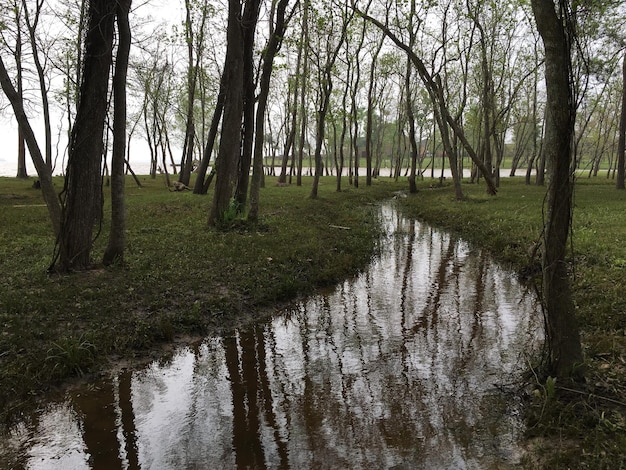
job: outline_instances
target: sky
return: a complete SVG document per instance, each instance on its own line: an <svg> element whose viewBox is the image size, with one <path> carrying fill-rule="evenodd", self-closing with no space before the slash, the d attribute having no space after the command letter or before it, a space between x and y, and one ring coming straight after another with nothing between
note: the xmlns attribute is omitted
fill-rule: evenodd
<svg viewBox="0 0 626 470"><path fill-rule="evenodd" d="M0 132L0 176L14 177L17 173L17 124L13 116L13 112L4 94L0 90ZM133 14L139 18L149 14L154 17L156 21L167 21L172 23L182 21L184 13L182 0L177 1L157 0L134 0L133 5ZM133 157L131 157L131 165L136 173L147 174L149 167L149 156L146 144L140 141L142 139L134 139L133 144ZM37 136L39 144L43 149L44 141L43 127L41 117L30 114L31 124ZM58 128L63 118L57 112L52 118L53 156L56 152ZM59 160L56 166L55 174L61 174L64 165L61 160L66 141L62 139L58 144ZM36 176L36 171L27 152L27 169L29 176ZM51 113L55 113L56 109L51 109ZM66 134L63 129L61 135ZM52 1L48 3L54 4L56 2Z"/></svg>

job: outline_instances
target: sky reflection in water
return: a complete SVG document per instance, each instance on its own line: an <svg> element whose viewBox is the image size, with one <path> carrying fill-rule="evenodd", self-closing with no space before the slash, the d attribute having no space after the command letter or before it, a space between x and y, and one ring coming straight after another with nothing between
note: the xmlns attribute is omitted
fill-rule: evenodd
<svg viewBox="0 0 626 470"><path fill-rule="evenodd" d="M382 252L365 273L327 293L314 296L268 322L257 324L222 338L212 338L138 371L127 371L110 379L69 393L64 402L51 404L28 424L19 424L0 447L0 459L34 469L72 468L183 469L205 468L340 469L502 469L515 464L522 454L518 443L523 429L515 400L497 391L496 385L511 383L525 363L524 357L539 343L541 321L536 299L511 274L465 243L422 224L402 218L390 205L385 205L381 215L388 229Z"/></svg>

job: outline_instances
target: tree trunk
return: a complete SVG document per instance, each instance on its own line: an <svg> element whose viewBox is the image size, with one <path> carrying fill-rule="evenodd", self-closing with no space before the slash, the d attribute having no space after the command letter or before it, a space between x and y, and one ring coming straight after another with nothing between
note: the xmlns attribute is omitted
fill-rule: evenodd
<svg viewBox="0 0 626 470"><path fill-rule="evenodd" d="M366 125L366 144L366 186L372 186L372 181L373 166L372 163L372 153L373 141L372 137L373 131L373 118L375 99L375 73L378 56L382 48L385 36L383 34L380 40L376 47L375 51L372 57L372 61L370 69L368 91L368 103Z"/></svg>
<svg viewBox="0 0 626 470"><path fill-rule="evenodd" d="M52 180L52 173L45 161L32 128L25 112L23 104L18 93L13 86L10 79L4 63L0 55L0 84L13 109L20 131L24 137L36 170L40 180L43 198L46 204L55 236L59 236L61 225L61 207L55 191Z"/></svg>
<svg viewBox="0 0 626 470"><path fill-rule="evenodd" d="M227 47L224 70L225 80L229 85L226 90L221 136L216 165L216 181L213 200L208 219L209 226L216 226L223 222L231 202L240 152L244 84L243 79L244 53L243 48L244 44L240 21L240 14L241 6L239 0L229 0L227 35Z"/></svg>
<svg viewBox="0 0 626 470"><path fill-rule="evenodd" d="M79 101L76 118L69 145L66 178L63 192L61 230L58 241L59 257L53 263L53 268L65 272L75 269L87 269L90 265L90 260L94 224L101 218L103 200L101 166L103 151L103 132L107 112L109 76L112 60L113 36L116 4L116 0L92 0L89 5L89 23L86 37L84 63Z"/></svg>
<svg viewBox="0 0 626 470"><path fill-rule="evenodd" d="M265 111L266 110L274 59L282 44L282 40L284 36L286 27L285 12L289 0L280 0L277 7L276 20L276 25L268 41L263 58L262 71L260 82L260 88L256 116L256 122L253 164L253 172L250 191L250 206L248 214L248 220L254 222L258 222L259 211L260 191L263 174L263 156Z"/></svg>
<svg viewBox="0 0 626 470"><path fill-rule="evenodd" d="M416 176L416 172L418 153L418 148L415 136L415 118L413 110L413 105L411 85L411 77L412 65L411 61L407 57L407 63L405 81L406 96L407 118L409 125L410 158L410 173L408 178L409 186L409 192L413 194L417 193Z"/></svg>
<svg viewBox="0 0 626 470"><path fill-rule="evenodd" d="M126 219L125 194L126 126L126 82L131 42L131 34L128 16L132 0L117 0L118 47L113 82L114 104L113 139L113 146L111 166L111 203L112 209L110 233L107 247L104 254L103 263L108 266L114 262L124 262Z"/></svg>
<svg viewBox="0 0 626 470"><path fill-rule="evenodd" d="M43 3L36 2L34 20L31 22L28 9L25 0L22 1L26 22L29 33L29 37L33 58L37 73L42 101L41 105L42 109L45 137L45 155L46 163L52 170L52 139L50 109L48 95L48 85L46 82L46 73L39 57L39 52L35 33L39 20Z"/></svg>
<svg viewBox="0 0 626 470"><path fill-rule="evenodd" d="M209 130L209 133L203 150L203 154L194 185L193 194L206 194L208 190L208 185L205 190L205 183L206 175L218 130L223 111L226 92L226 86L223 79L220 82L220 88L218 94L216 105Z"/></svg>
<svg viewBox="0 0 626 470"><path fill-rule="evenodd" d="M16 76L18 100L23 104L23 82L22 51L22 47L21 30L18 26L15 51L14 53L17 67ZM24 136L20 126L18 128L18 142L17 165L17 178L28 178L28 175L26 165L26 148ZM19 24L19 9L16 9L16 23Z"/></svg>
<svg viewBox="0 0 626 470"><path fill-rule="evenodd" d="M626 53L623 58L622 79L623 79L622 86L622 97L620 118L619 127L619 136L617 154L617 169L616 188L620 190L626 189L625 180L625 172L626 132Z"/></svg>
<svg viewBox="0 0 626 470"><path fill-rule="evenodd" d="M238 181L234 196L237 203L237 212L243 211L247 200L250 178L250 171L252 160L254 137L255 106L254 47L254 39L258 17L260 0L247 0L245 6L242 22L244 60L243 73L244 90L243 95L243 128L242 135L243 139L238 171ZM265 117L261 115L261 120Z"/></svg>
<svg viewBox="0 0 626 470"><path fill-rule="evenodd" d="M565 378L581 375L582 351L571 291L566 256L568 236L571 225L573 180L571 170L575 115L575 106L571 81L571 29L568 5L562 4L558 15L552 0L532 0L532 6L538 30L543 40L545 51L545 70L547 95L545 133L543 149L550 170L547 203L548 207L544 231L542 268L543 274L543 300L547 318L547 338L549 346L549 373Z"/></svg>

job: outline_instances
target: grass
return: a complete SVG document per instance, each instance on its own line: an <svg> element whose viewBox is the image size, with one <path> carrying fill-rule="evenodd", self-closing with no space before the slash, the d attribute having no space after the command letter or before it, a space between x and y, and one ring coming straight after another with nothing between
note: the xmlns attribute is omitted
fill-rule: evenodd
<svg viewBox="0 0 626 470"><path fill-rule="evenodd" d="M306 178L303 186L278 187L270 177L261 197L261 223L252 226L239 217L225 230L208 229L207 222L211 196L197 196L187 192L168 192L163 181L144 178L139 189L129 180L127 188L128 246L124 264L108 268L96 267L91 271L64 276L46 274L54 252L54 241L39 190L31 189L32 181L0 178L0 282L0 420L6 421L40 394L71 377L95 373L120 358L143 357L182 335L206 335L265 314L297 296L307 294L317 287L333 284L365 268L375 251L379 230L374 204L391 196L402 184L378 182L370 188L336 193L333 179L323 180L318 200L309 200L310 182ZM93 260L101 260L109 229L105 222L94 245ZM111 218L106 206L104 220ZM351 227L344 231L333 226Z"/></svg>
<svg viewBox="0 0 626 470"><path fill-rule="evenodd" d="M309 200L310 180L305 178L304 186L278 187L270 177L261 197L261 222L255 226L236 218L227 230L214 230L206 228L210 198L166 191L162 180L143 178L143 189L127 183L128 243L125 265L66 276L46 275L55 247L39 191L32 189L29 181L0 178L0 320L0 417L4 422L36 400L41 393L73 377L96 373L117 360L146 357L182 336L210 334L269 313L296 296L305 295L317 287L331 285L365 267L375 252L379 228L374 209L375 203L407 188L406 180L396 184L385 178L371 186L336 193L333 178L322 178L319 200ZM576 187L573 235L573 288L582 330L589 381L584 389L573 391L549 378L535 379L527 399L528 455L524 468L626 469L626 240L626 193L616 191L611 180L581 178ZM464 185L465 200L455 201L451 186L437 187L428 180L419 183L419 193L400 200L405 213L461 235L471 243L489 249L494 257L530 278L536 273L545 188L525 185L522 178L504 178L497 197L486 196L484 185ZM104 225L94 247L94 260L101 259L109 227ZM110 217L105 206L105 221Z"/></svg>
<svg viewBox="0 0 626 470"><path fill-rule="evenodd" d="M530 450L526 468L571 469L626 469L626 192L615 190L613 181L603 178L593 179L581 178L576 184L572 237L573 255L570 259L572 268L574 296L583 339L588 374L586 387L575 390L562 384L554 383L552 378L537 378L527 406L528 442ZM533 277L540 262L539 241L541 237L545 188L525 185L522 178L503 179L499 194L494 197L486 196L484 185L464 185L465 200L455 201L452 187L430 188L428 183L422 183L419 193L402 201L407 214L459 234L470 242L488 249L494 257L526 277Z"/></svg>

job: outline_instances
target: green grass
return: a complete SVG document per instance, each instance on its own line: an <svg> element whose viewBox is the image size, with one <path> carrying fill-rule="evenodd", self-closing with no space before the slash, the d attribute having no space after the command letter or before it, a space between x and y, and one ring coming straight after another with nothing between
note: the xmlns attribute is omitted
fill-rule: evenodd
<svg viewBox="0 0 626 470"><path fill-rule="evenodd" d="M166 191L163 181L144 178L142 190L127 182L128 246L124 265L65 276L45 274L54 253L54 242L39 192L27 181L0 177L0 384L0 413L4 422L44 392L70 378L100 371L111 362L149 354L182 335L206 335L267 314L293 298L337 282L365 267L375 252L379 231L375 203L407 188L406 180L396 184L384 177L372 186L335 193L334 178L322 178L319 200L309 200L310 178L301 186L278 187L270 177L261 195L261 221L254 226L238 218L225 230L209 229L206 224L211 197ZM566 391L561 384L542 379L535 382L527 399L528 445L526 468L626 468L626 283L626 193L615 191L612 180L581 178L576 186L573 237L573 288L582 331L589 379L583 393ZM545 188L525 185L522 179L504 179L497 197L486 196L484 185L463 185L466 200L456 202L451 186L438 187L429 180L419 182L419 193L399 199L406 213L461 235L468 241L491 251L495 258L532 277L537 262ZM94 261L101 259L108 233L106 222L94 247Z"/></svg>
<svg viewBox="0 0 626 470"><path fill-rule="evenodd" d="M110 207L105 207L104 223L95 242L93 256L96 267L91 271L63 276L46 274L56 245L39 190L31 189L32 181L0 177L0 309L0 420L5 420L31 402L32 397L69 378L99 371L110 361L145 354L180 335L204 335L250 320L318 287L334 284L366 267L375 251L379 230L374 204L405 185L381 180L369 188L336 193L333 179L323 179L318 200L309 200L310 180L306 178L303 186L278 187L270 177L261 195L261 221L254 226L239 217L225 230L208 229L207 222L211 196L197 196L187 192L169 192L161 179L144 178L140 189L129 179L127 186L127 249L124 265L104 268L98 265L106 245ZM331 226L350 226L350 230L340 230ZM62 179L55 180L56 187L62 188Z"/></svg>
<svg viewBox="0 0 626 470"><path fill-rule="evenodd" d="M527 408L528 434L530 453L526 468L565 469L569 468L612 469L626 468L626 192L616 190L612 180L581 178L576 184L572 237L573 254L570 258L573 276L573 289L583 340L588 374L586 387L573 392L557 382L555 392L550 392L549 379L538 379ZM465 200L455 201L452 187L430 188L429 182L422 183L418 194L402 200L405 213L459 234L471 243L488 249L494 257L519 272L532 278L539 264L545 188L525 185L522 178L504 179L496 197L486 195L484 185L464 185Z"/></svg>

